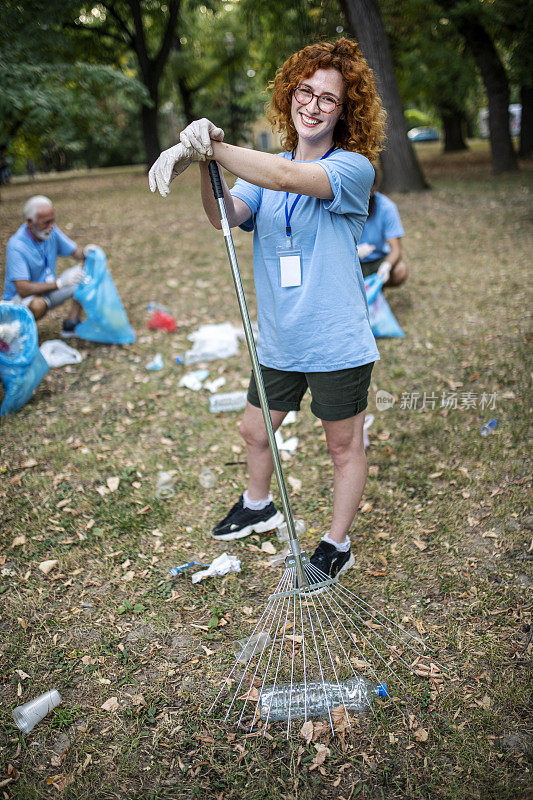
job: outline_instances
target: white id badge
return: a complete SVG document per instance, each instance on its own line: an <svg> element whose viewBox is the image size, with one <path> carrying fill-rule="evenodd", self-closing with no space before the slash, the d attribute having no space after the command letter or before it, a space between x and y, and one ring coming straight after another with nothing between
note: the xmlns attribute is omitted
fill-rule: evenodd
<svg viewBox="0 0 533 800"><path fill-rule="evenodd" d="M280 271L280 286L283 288L300 286L302 281L301 276L301 249L288 244L277 246L277 254L279 259Z"/></svg>

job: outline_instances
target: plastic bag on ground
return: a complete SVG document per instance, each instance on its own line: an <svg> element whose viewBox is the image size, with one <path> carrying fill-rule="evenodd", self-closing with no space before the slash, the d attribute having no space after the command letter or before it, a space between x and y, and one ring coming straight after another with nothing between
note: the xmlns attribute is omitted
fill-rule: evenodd
<svg viewBox="0 0 533 800"><path fill-rule="evenodd" d="M224 553L215 559L207 569L194 573L191 578L193 583L196 583L211 576L223 576L232 571L241 572L241 567L240 560L236 557Z"/></svg>
<svg viewBox="0 0 533 800"><path fill-rule="evenodd" d="M26 307L7 302L0 302L0 329L2 333L0 352L0 380L4 388L5 394L0 410L0 417L17 412L27 403L40 382L50 368L38 348L37 326L33 315Z"/></svg>
<svg viewBox="0 0 533 800"><path fill-rule="evenodd" d="M64 341L57 339L44 341L39 348L49 367L56 368L67 365L81 363L82 357L78 350L68 345Z"/></svg>
<svg viewBox="0 0 533 800"><path fill-rule="evenodd" d="M85 276L85 281L78 286L73 296L82 305L87 315L87 319L75 327L75 335L88 340L110 344L129 344L135 340L135 333L129 321L112 278L106 266L106 256L101 248L96 248L87 255L84 268Z"/></svg>
<svg viewBox="0 0 533 800"><path fill-rule="evenodd" d="M203 325L187 337L193 344L193 348L185 352L184 361L186 365L219 358L228 358L238 353L239 347L239 331L230 323L215 324Z"/></svg>
<svg viewBox="0 0 533 800"><path fill-rule="evenodd" d="M389 306L381 290L383 285L383 279L376 274L365 277L365 286L369 311L369 318L373 334L377 338L386 338L403 337L405 336Z"/></svg>

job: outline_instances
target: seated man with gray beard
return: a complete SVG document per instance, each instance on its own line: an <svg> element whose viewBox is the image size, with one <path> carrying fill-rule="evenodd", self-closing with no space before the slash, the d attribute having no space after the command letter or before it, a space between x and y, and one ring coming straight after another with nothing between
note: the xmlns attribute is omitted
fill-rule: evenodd
<svg viewBox="0 0 533 800"><path fill-rule="evenodd" d="M25 222L9 240L6 249L5 287L2 300L27 306L38 321L51 309L71 299L70 314L63 322L61 335L65 338L73 336L75 327L80 323L81 306L73 297L76 288L83 279L83 264L78 264L64 271L60 276L56 277L56 261L58 256L70 256L83 261L93 245L88 245L83 249L61 231L56 225L53 205L49 198L41 195L32 196L23 206L23 215Z"/></svg>

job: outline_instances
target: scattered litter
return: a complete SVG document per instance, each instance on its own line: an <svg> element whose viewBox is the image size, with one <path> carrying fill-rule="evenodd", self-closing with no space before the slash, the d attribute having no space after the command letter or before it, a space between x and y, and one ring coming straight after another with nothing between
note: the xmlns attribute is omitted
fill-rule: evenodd
<svg viewBox="0 0 533 800"><path fill-rule="evenodd" d="M298 443L298 437L292 437L284 441L280 431L278 429L275 434L275 438L279 451L286 451L290 453L294 453L297 447Z"/></svg>
<svg viewBox="0 0 533 800"><path fill-rule="evenodd" d="M162 312L169 313L169 309L164 305L157 302L151 301L146 306L148 312L151 314L156 311L160 311Z"/></svg>
<svg viewBox="0 0 533 800"><path fill-rule="evenodd" d="M175 360L178 365L182 364L183 362L180 356L175 356Z"/></svg>
<svg viewBox="0 0 533 800"><path fill-rule="evenodd" d="M370 442L368 434L368 430L374 422L375 417L371 414L367 414L365 418L363 429L363 442L365 451L369 446Z"/></svg>
<svg viewBox="0 0 533 800"><path fill-rule="evenodd" d="M184 361L186 365L220 358L228 358L238 353L239 345L239 331L230 323L204 325L187 337L193 343L193 347L185 352Z"/></svg>
<svg viewBox="0 0 533 800"><path fill-rule="evenodd" d="M209 399L209 408L210 412L215 413L241 410L245 408L247 400L247 393L244 391L237 391L237 392L213 394Z"/></svg>
<svg viewBox="0 0 533 800"><path fill-rule="evenodd" d="M216 478L214 474L211 469L206 467L201 470L199 477L199 482L201 487L205 489L210 489L214 487L216 482Z"/></svg>
<svg viewBox="0 0 533 800"><path fill-rule="evenodd" d="M155 310L147 323L147 327L151 329L157 329L164 330L168 332L174 332L177 328L177 324L175 318L165 311L159 310Z"/></svg>
<svg viewBox="0 0 533 800"><path fill-rule="evenodd" d="M201 566L206 567L210 565L208 565L202 562L191 561L170 569L169 574L173 576L176 576L191 568L195 566Z"/></svg>
<svg viewBox="0 0 533 800"><path fill-rule="evenodd" d="M206 381L203 388L207 389L212 393L214 393L226 383L226 378L220 377L212 381Z"/></svg>
<svg viewBox="0 0 533 800"><path fill-rule="evenodd" d="M56 368L71 364L76 364L82 362L82 357L81 353L61 340L55 339L43 342L40 347L40 351L50 368Z"/></svg>
<svg viewBox="0 0 533 800"><path fill-rule="evenodd" d="M256 656L260 657L266 647L271 643L271 639L267 631L262 631L259 633L251 636L234 642L233 645L233 651L238 661L247 662L252 656Z"/></svg>
<svg viewBox="0 0 533 800"><path fill-rule="evenodd" d="M158 472L156 486L155 494L158 499L167 499L174 496L175 492L173 486L174 480L172 475L165 471Z"/></svg>
<svg viewBox="0 0 533 800"><path fill-rule="evenodd" d="M495 432L495 430L498 424L497 420L494 418L487 422L483 425L480 431L481 435L485 437Z"/></svg>
<svg viewBox="0 0 533 800"><path fill-rule="evenodd" d="M156 354L152 360L146 364L146 369L153 371L157 371L163 369L164 363L162 357L160 353L156 353Z"/></svg>
<svg viewBox="0 0 533 800"><path fill-rule="evenodd" d="M270 557L269 560L271 566L277 566L285 562L286 555L289 555L290 551L289 547L286 547L284 550L277 554Z"/></svg>
<svg viewBox="0 0 533 800"><path fill-rule="evenodd" d="M46 560L40 563L38 567L41 572L46 575L54 569L59 563L57 559L52 559L50 560Z"/></svg>
<svg viewBox="0 0 533 800"><path fill-rule="evenodd" d="M287 414L282 423L281 422L282 426L295 423L297 419L296 411L292 410L287 413Z"/></svg>
<svg viewBox="0 0 533 800"><path fill-rule="evenodd" d="M51 690L17 707L12 711L12 715L17 726L23 733L28 733L51 711L62 702L61 696L57 690Z"/></svg>
<svg viewBox="0 0 533 800"><path fill-rule="evenodd" d="M284 520L276 529L276 535L279 542L283 542L288 541L289 537L287 524ZM294 519L294 524L297 537L301 538L305 532L306 528L305 523L303 519Z"/></svg>
<svg viewBox="0 0 533 800"><path fill-rule="evenodd" d="M227 553L224 553L215 559L207 569L197 572L192 575L192 581L194 584L209 577L218 576L222 576L234 571L239 573L241 570L241 562L237 557L228 555Z"/></svg>
<svg viewBox="0 0 533 800"><path fill-rule="evenodd" d="M185 387L194 391L199 391L202 387L202 382L209 376L209 370L205 369L200 369L183 375L179 382L178 386Z"/></svg>

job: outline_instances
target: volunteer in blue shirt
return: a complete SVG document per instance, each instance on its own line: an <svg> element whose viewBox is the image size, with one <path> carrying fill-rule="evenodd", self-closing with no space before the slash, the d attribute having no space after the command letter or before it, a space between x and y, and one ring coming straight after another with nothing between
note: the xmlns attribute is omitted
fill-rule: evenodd
<svg viewBox="0 0 533 800"><path fill-rule="evenodd" d="M404 235L404 231L396 204L386 196L376 190L377 177L375 178L370 196L368 216L363 228L358 246L358 252L364 278L376 273L382 277L384 282L384 287L397 287L407 279L408 269L402 257L401 239Z"/></svg>
<svg viewBox="0 0 533 800"><path fill-rule="evenodd" d="M24 205L23 214L25 222L9 240L6 249L6 264L3 300L21 304L29 308L36 320L40 319L51 309L72 298L69 317L63 321L62 336L72 336L75 327L80 321L81 305L73 299L74 292L83 277L83 268L80 263L64 272L56 278L56 261L58 256L69 256L82 261L93 244L83 249L61 231L55 224L55 215L53 205L49 198L41 195L32 196Z"/></svg>
<svg viewBox="0 0 533 800"><path fill-rule="evenodd" d="M363 444L363 426L372 366L379 356L369 323L363 279L356 248L366 216L374 172L371 162L377 157L383 137L383 114L372 74L356 43L343 37L335 42L311 45L291 56L275 76L269 114L271 122L282 134L285 152L277 156L223 143L223 131L205 119L193 122L181 133L181 143L161 154L149 173L150 187L167 196L172 178L194 161L200 161L202 201L209 220L218 229L221 225L205 159L211 157L239 178L230 192L222 177L230 224L254 232L254 274L258 308L258 351L274 428L278 428L289 410L298 410L303 394L310 388L312 412L321 420L333 465L333 510L331 526L310 560L331 577L354 564L348 533L360 502L366 479L366 462ZM212 532L215 539L226 541L273 529L283 520L269 493L273 466L256 386L252 376L240 431L246 443L249 473L247 489Z"/></svg>

